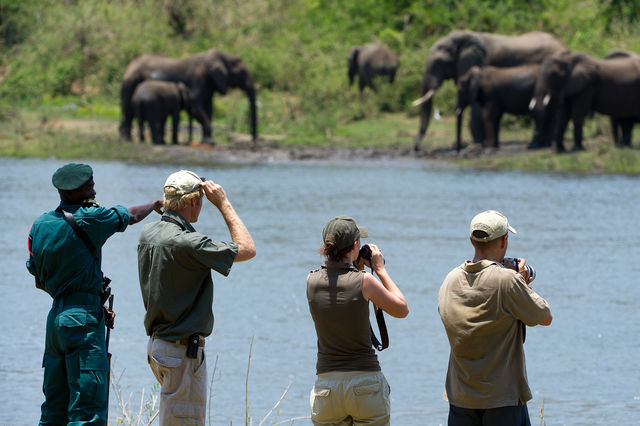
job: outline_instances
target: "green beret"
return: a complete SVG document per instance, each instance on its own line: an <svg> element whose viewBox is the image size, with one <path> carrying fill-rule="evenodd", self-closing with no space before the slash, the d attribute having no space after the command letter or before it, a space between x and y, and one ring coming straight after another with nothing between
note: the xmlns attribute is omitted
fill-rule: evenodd
<svg viewBox="0 0 640 426"><path fill-rule="evenodd" d="M52 177L52 182L55 187L60 190L74 190L79 188L92 179L93 175L92 168L87 164L69 163L56 170Z"/></svg>

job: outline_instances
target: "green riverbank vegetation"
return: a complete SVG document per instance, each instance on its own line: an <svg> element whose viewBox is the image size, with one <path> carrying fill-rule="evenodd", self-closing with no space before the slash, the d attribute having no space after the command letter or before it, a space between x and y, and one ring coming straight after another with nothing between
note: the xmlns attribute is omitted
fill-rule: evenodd
<svg viewBox="0 0 640 426"><path fill-rule="evenodd" d="M511 34L533 31L552 32L573 50L601 58L612 48L640 52L640 8L635 0L507 0L500 2L476 0L351 0L347 1L297 0L0 0L0 156L117 159L152 162L147 144L120 142L118 135L120 79L128 63L141 54L152 53L178 58L213 48L242 57L258 87L258 122L259 144L281 147L363 148L372 147L410 152L419 126L418 110L410 103L420 95L420 83L431 44L455 28ZM632 149L613 148L608 118L595 114L585 125L585 152L557 155L548 150L526 151L534 127L530 120L503 117L500 152L474 155L445 155L444 160L474 167L640 174L640 130L636 130ZM398 54L400 64L394 84L383 84L377 93L348 86L347 59L352 46L374 41L383 42ZM249 146L248 103L243 92L231 91L225 96L215 95L213 137L220 146ZM427 151L452 149L455 137L455 86L448 80L438 92L433 101L443 119L433 120L421 147ZM565 135L566 145L572 146L571 124ZM194 139L200 141L200 127L196 122ZM471 138L466 123L463 132L466 142Z"/></svg>

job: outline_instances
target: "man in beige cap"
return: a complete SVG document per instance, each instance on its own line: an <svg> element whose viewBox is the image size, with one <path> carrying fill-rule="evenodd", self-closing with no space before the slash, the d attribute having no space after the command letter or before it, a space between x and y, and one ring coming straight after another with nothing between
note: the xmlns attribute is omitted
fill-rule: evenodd
<svg viewBox="0 0 640 426"><path fill-rule="evenodd" d="M503 264L508 244L508 232L517 233L509 224L507 218L497 211L489 210L475 216L471 222L470 239L475 251L474 258L453 269L446 277L439 291L438 300L438 309L448 337L451 349L445 387L445 398L450 404L448 425L507 425L511 426L530 425L526 402L532 398L527 379L523 345L525 326L550 325L552 318L547 302L528 286L532 280L522 258L517 259L517 265Z"/></svg>
<svg viewBox="0 0 640 426"><path fill-rule="evenodd" d="M213 295L212 269L227 277L234 262L249 260L255 256L255 246L251 236L229 201L223 188L212 181L202 178L190 171L182 170L170 175L164 184L164 204L165 212L161 220L144 226L140 236L138 250L139 279L146 313L144 320L146 331L150 338L148 345L148 361L154 374L161 385L159 421L161 425L204 424L206 411L206 386L207 378L204 346L205 338L211 334L214 320L212 311ZM216 241L195 230L191 224L197 222L202 208L204 195L221 213L230 232L231 242Z"/></svg>

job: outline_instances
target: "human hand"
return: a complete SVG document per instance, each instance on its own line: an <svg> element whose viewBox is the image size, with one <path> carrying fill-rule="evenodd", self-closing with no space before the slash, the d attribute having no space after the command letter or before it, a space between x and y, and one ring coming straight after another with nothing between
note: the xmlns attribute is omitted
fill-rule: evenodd
<svg viewBox="0 0 640 426"><path fill-rule="evenodd" d="M533 281L534 277L530 277L529 268L525 266L527 261L523 258L517 258L517 270L524 279L527 284L529 284Z"/></svg>
<svg viewBox="0 0 640 426"><path fill-rule="evenodd" d="M116 314L105 305L103 306L105 313L105 323L106 327L110 329L114 329L114 326Z"/></svg>
<svg viewBox="0 0 640 426"><path fill-rule="evenodd" d="M205 195L210 202L218 208L220 208L227 199L226 194L223 188L219 185L210 180L201 183L200 186L204 191Z"/></svg>
<svg viewBox="0 0 640 426"><path fill-rule="evenodd" d="M374 244L367 244L371 251L371 262L370 267L376 272L384 267L385 263L382 253L378 246Z"/></svg>
<svg viewBox="0 0 640 426"><path fill-rule="evenodd" d="M163 208L163 200L161 199L156 199L155 201L154 199L154 204L153 208L157 213L161 215L164 213Z"/></svg>

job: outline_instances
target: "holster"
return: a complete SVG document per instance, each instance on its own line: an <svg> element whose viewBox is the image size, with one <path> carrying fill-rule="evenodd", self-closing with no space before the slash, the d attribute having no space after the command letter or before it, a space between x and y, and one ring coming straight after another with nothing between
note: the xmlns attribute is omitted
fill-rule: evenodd
<svg viewBox="0 0 640 426"><path fill-rule="evenodd" d="M198 350L199 346L200 336L196 334L192 334L194 335L189 336L188 341L186 355L189 358L197 358L198 354Z"/></svg>

